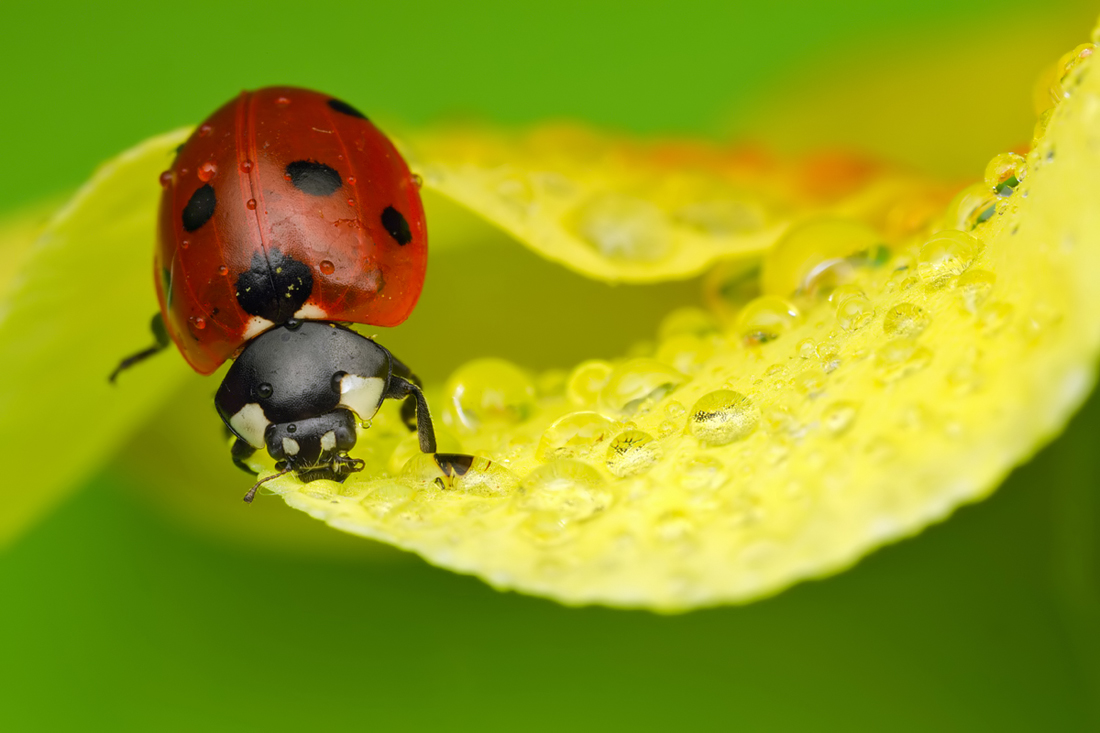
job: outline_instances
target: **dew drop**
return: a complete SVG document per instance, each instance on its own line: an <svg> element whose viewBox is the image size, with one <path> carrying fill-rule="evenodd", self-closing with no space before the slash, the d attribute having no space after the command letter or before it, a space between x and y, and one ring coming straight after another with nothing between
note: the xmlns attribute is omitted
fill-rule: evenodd
<svg viewBox="0 0 1100 733"><path fill-rule="evenodd" d="M206 325L206 319L200 316L190 316L189 321L193 327L197 330L201 330L205 329Z"/></svg>
<svg viewBox="0 0 1100 733"><path fill-rule="evenodd" d="M275 104L282 107L289 105L291 100L285 96L280 96L275 100Z"/></svg>
<svg viewBox="0 0 1100 733"><path fill-rule="evenodd" d="M486 497L501 497L513 495L519 483L518 477L498 463L479 456L441 453L428 454L417 452L403 467L400 477L401 481L420 490L435 490L452 491L470 495Z"/></svg>
<svg viewBox="0 0 1100 733"><path fill-rule="evenodd" d="M946 279L959 275L967 269L981 248L980 242L970 235L954 230L946 230L934 234L921 248L918 260L918 273L924 281L934 284L942 284Z"/></svg>
<svg viewBox="0 0 1100 733"><path fill-rule="evenodd" d="M761 290L766 295L786 297L798 291L803 291L820 279L819 287L827 287L830 279L837 277L850 279L852 267L844 265L844 258L878 245L882 239L875 231L859 223L845 219L821 218L790 227L766 252L761 267ZM839 266L845 272L837 271L826 275L826 270Z"/></svg>
<svg viewBox="0 0 1100 733"><path fill-rule="evenodd" d="M660 541L671 544L677 544L690 543L695 539L696 527L687 514L681 511L673 510L664 513L657 518L654 527L655 535Z"/></svg>
<svg viewBox="0 0 1100 733"><path fill-rule="evenodd" d="M595 412L583 411L568 414L558 419L543 433L536 451L536 458L543 462L561 458L586 459L609 441L614 431L613 421Z"/></svg>
<svg viewBox="0 0 1100 733"><path fill-rule="evenodd" d="M902 302L889 309L884 318L883 329L886 335L893 336L915 337L924 331L930 323L930 319L923 309L911 303Z"/></svg>
<svg viewBox="0 0 1100 733"><path fill-rule="evenodd" d="M642 473L650 469L659 457L658 445L651 434L638 430L628 430L616 436L606 451L606 466L611 473L620 478L624 478Z"/></svg>
<svg viewBox="0 0 1100 733"><path fill-rule="evenodd" d="M218 274L222 276L224 276L228 274L228 268L226 265L222 265L218 267Z"/></svg>
<svg viewBox="0 0 1100 733"><path fill-rule="evenodd" d="M842 401L829 405L822 414L822 424L828 433L835 437L844 434L849 430L858 414L858 407L854 402Z"/></svg>
<svg viewBox="0 0 1100 733"><path fill-rule="evenodd" d="M788 301L775 296L761 296L748 303L738 316L735 326L735 331L746 345L756 345L766 343L775 339L792 328L799 322L800 316L798 309Z"/></svg>
<svg viewBox="0 0 1100 733"><path fill-rule="evenodd" d="M753 261L741 259L723 261L716 265L704 278L703 289L704 300L708 308L723 319L732 319L753 299L759 297L759 269Z"/></svg>
<svg viewBox="0 0 1100 733"><path fill-rule="evenodd" d="M816 342L811 338L805 338L798 345L797 352L801 359L813 359L816 355Z"/></svg>
<svg viewBox="0 0 1100 733"><path fill-rule="evenodd" d="M257 201L253 198L249 198L246 203L246 207L250 210L255 210L257 207Z"/></svg>
<svg viewBox="0 0 1100 733"><path fill-rule="evenodd" d="M356 202L354 198L348 198L346 201L349 207L354 207L356 206Z"/></svg>
<svg viewBox="0 0 1100 733"><path fill-rule="evenodd" d="M416 187L419 189L423 187L424 179L420 174L414 173L412 175L412 179Z"/></svg>
<svg viewBox="0 0 1100 733"><path fill-rule="evenodd" d="M202 182L207 182L214 178L217 172L217 166L212 162L208 161L201 164L197 170L197 176Z"/></svg>
<svg viewBox="0 0 1100 733"><path fill-rule="evenodd" d="M190 249L189 248L190 244L190 240L185 238L185 239L181 240L180 243L180 248L184 250Z"/></svg>
<svg viewBox="0 0 1100 733"><path fill-rule="evenodd" d="M897 338L883 345L876 353L876 364L880 381L885 384L889 384L915 373L925 368L932 361L932 351L920 345L910 338Z"/></svg>
<svg viewBox="0 0 1100 733"><path fill-rule="evenodd" d="M253 163L249 160L245 160L240 162L239 167L240 172L247 174L251 172L253 167Z"/></svg>
<svg viewBox="0 0 1100 733"><path fill-rule="evenodd" d="M988 188L999 197L1010 197L1027 176L1027 163L1023 156L1010 152L1000 154L991 159L985 170L985 182Z"/></svg>
<svg viewBox="0 0 1100 733"><path fill-rule="evenodd" d="M741 393L730 390L718 390L702 396L692 407L689 428L692 435L703 442L712 445L723 445L746 438L756 429L759 419L758 412L749 399Z"/></svg>
<svg viewBox="0 0 1100 733"><path fill-rule="evenodd" d="M595 196L576 210L573 216L575 230L583 240L606 258L639 262L651 262L664 258L671 250L672 236L667 217L656 205L645 200L619 194L609 193Z"/></svg>
<svg viewBox="0 0 1100 733"><path fill-rule="evenodd" d="M612 364L597 359L580 363L568 377L566 383L566 393L570 401L574 404L582 406L588 406L593 405L597 402L600 392L608 382L613 370Z"/></svg>
<svg viewBox="0 0 1100 733"><path fill-rule="evenodd" d="M713 491L725 484L729 477L722 462L716 458L703 454L694 456L683 461L677 474L679 485L683 488L693 491Z"/></svg>
<svg viewBox="0 0 1100 733"><path fill-rule="evenodd" d="M159 178L159 182L162 188L167 188L172 184L173 178L172 172L170 170L166 170L160 174Z"/></svg>
<svg viewBox="0 0 1100 733"><path fill-rule="evenodd" d="M971 231L991 218L996 214L997 196L986 183L974 183L960 191L947 207L943 216L942 221L945 230Z"/></svg>
<svg viewBox="0 0 1100 733"><path fill-rule="evenodd" d="M569 459L558 459L536 468L522 480L515 498L516 505L521 510L551 515L567 522L584 521L605 510L611 505L613 496L596 469L581 461Z"/></svg>
<svg viewBox="0 0 1100 733"><path fill-rule="evenodd" d="M599 396L599 402L604 411L625 416L633 415L647 402L654 403L662 399L688 380L686 375L654 359L642 358L630 360L616 367L611 373Z"/></svg>
<svg viewBox="0 0 1100 733"><path fill-rule="evenodd" d="M503 359L487 358L472 361L462 366L450 377L445 388L446 400L443 417L445 424L475 431L484 426L505 426L520 423L529 417L535 407L535 388L529 377L518 367Z"/></svg>
<svg viewBox="0 0 1100 733"><path fill-rule="evenodd" d="M714 348L709 342L691 334L681 334L663 341L658 348L655 356L657 360L670 365L684 374L695 374L702 366L714 353Z"/></svg>
<svg viewBox="0 0 1100 733"><path fill-rule="evenodd" d="M357 182L357 178L354 176L349 176L345 179L349 185L355 185Z"/></svg>
<svg viewBox="0 0 1100 733"><path fill-rule="evenodd" d="M206 137L212 132L213 128L210 124L204 124L199 127L198 131L199 137Z"/></svg>
<svg viewBox="0 0 1100 733"><path fill-rule="evenodd" d="M847 331L855 331L866 326L873 320L875 313L873 306L865 296L855 295L846 299L837 306L836 313L838 324Z"/></svg>
<svg viewBox="0 0 1100 733"><path fill-rule="evenodd" d="M708 336L718 331L718 325L712 315L706 311L695 307L681 307L675 309L663 318L658 328L658 339L664 340L683 335L690 335L702 337Z"/></svg>
<svg viewBox="0 0 1100 733"><path fill-rule="evenodd" d="M332 275L335 271L335 265L331 261L327 260L323 260L319 263L318 267L321 272L326 275Z"/></svg>
<svg viewBox="0 0 1100 733"><path fill-rule="evenodd" d="M966 311L972 314L976 314L981 306L988 298L996 281L996 275L992 272L984 270L969 270L958 277L956 281L956 289Z"/></svg>

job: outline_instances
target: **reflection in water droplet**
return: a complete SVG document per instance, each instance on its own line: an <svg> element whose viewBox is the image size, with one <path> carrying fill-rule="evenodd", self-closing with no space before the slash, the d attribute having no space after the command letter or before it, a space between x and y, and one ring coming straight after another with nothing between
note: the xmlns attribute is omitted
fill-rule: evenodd
<svg viewBox="0 0 1100 733"><path fill-rule="evenodd" d="M902 302L891 308L885 315L883 325L884 332L890 336L896 336L915 337L924 331L930 323L930 319L920 307L910 303Z"/></svg>
<svg viewBox="0 0 1100 733"><path fill-rule="evenodd" d="M748 303L740 313L735 324L735 331L747 345L758 345L772 341L798 324L800 316L798 309L786 300L773 296L762 296Z"/></svg>
<svg viewBox="0 0 1100 733"><path fill-rule="evenodd" d="M257 207L257 201L253 198L251 198L246 201L246 207L250 210L255 210Z"/></svg>
<svg viewBox="0 0 1100 733"><path fill-rule="evenodd" d="M446 400L443 415L444 424L473 431L486 427L502 427L527 420L534 407L535 393L533 384L526 374L510 362L500 359L487 358L472 361L464 365L451 376L445 388Z"/></svg>
<svg viewBox="0 0 1100 733"><path fill-rule="evenodd" d="M606 258L640 262L648 262L661 259L669 253L672 243L672 235L666 215L653 203L621 194L607 193L595 196L576 210L573 216L575 229L580 237Z"/></svg>
<svg viewBox="0 0 1100 733"><path fill-rule="evenodd" d="M224 265L222 265L218 267L218 274L223 276L228 274L228 267Z"/></svg>
<svg viewBox="0 0 1100 733"><path fill-rule="evenodd" d="M689 423L690 433L701 441L711 445L723 445L746 438L756 429L759 419L758 412L749 399L742 394L731 390L718 390L702 396L693 406Z"/></svg>
<svg viewBox="0 0 1100 733"><path fill-rule="evenodd" d="M212 162L208 161L200 165L197 171L197 176L201 181L206 182L210 181L216 175L217 169L216 165Z"/></svg>
<svg viewBox="0 0 1100 733"><path fill-rule="evenodd" d="M518 477L498 463L479 456L446 453L428 454L418 452L404 465L399 478L402 482L419 490L458 492L464 494L487 497L500 497L513 495L519 483Z"/></svg>
<svg viewBox="0 0 1100 733"><path fill-rule="evenodd" d="M319 263L318 267L321 272L326 275L332 275L335 271L335 266L331 261L327 260L323 260Z"/></svg>
<svg viewBox="0 0 1100 733"><path fill-rule="evenodd" d="M845 258L876 246L881 242L881 237L873 230L858 222L845 219L820 218L790 227L767 251L762 262L761 289L765 295L787 297L796 292L816 288L828 289L849 279L854 269L844 262Z"/></svg>
<svg viewBox="0 0 1100 733"><path fill-rule="evenodd" d="M632 415L641 409L644 403L656 403L688 380L687 376L653 359L642 358L629 361L615 368L600 393L600 404L605 411L626 416Z"/></svg>
<svg viewBox="0 0 1100 733"><path fill-rule="evenodd" d="M204 318L200 316L190 316L189 321L193 327L197 330L203 330L206 326L206 322Z"/></svg>
<svg viewBox="0 0 1100 733"><path fill-rule="evenodd" d="M848 431L854 422L858 412L858 407L854 402L842 401L831 404L822 414L822 424L827 431L835 437L843 434Z"/></svg>
<svg viewBox="0 0 1100 733"><path fill-rule="evenodd" d="M967 269L981 248L981 244L975 238L960 231L948 230L935 233L921 248L918 261L918 271L922 279L932 284L943 284L946 279L959 275Z"/></svg>
<svg viewBox="0 0 1100 733"><path fill-rule="evenodd" d="M1014 153L1001 153L990 160L985 170L985 184L992 192L1001 197L1011 196L1019 185L1026 178L1027 170L1026 160L1021 155Z"/></svg>
<svg viewBox="0 0 1100 733"><path fill-rule="evenodd" d="M567 414L556 421L543 433L536 451L536 458L543 462L561 458L588 459L595 450L600 448L610 439L614 429L612 421L596 412L585 411Z"/></svg>
<svg viewBox="0 0 1100 733"><path fill-rule="evenodd" d="M606 455L606 466L613 475L622 478L638 474L647 471L657 460L659 456L658 447L652 435L639 430L628 430L616 436L608 448Z"/></svg>

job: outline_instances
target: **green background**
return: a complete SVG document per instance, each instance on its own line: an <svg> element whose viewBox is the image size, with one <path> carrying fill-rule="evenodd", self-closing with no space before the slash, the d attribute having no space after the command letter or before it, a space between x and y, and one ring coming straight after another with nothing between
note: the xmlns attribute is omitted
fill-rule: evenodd
<svg viewBox="0 0 1100 733"><path fill-rule="evenodd" d="M1095 533L1100 405L1094 398L1063 437L1010 479L994 497L828 581L807 583L763 603L665 618L639 612L562 608L548 601L494 592L476 580L436 570L413 558L371 552L363 542L338 537L325 546L277 549L203 529L146 497L158 489L116 466L103 472L0 558L0 729L9 730L495 729L996 730L1088 730L1100 727L1100 646ZM0 209L9 210L74 188L101 161L147 136L195 121L243 87L288 83L325 89L398 126L465 116L514 123L572 117L627 131L717 136L751 128L754 110L838 58L871 67L934 60L943 43L994 33L1012 18L1056 27L1036 49L1025 35L1004 35L1002 57L991 55L986 73L931 82L980 92L998 78L1009 55L1026 53L1046 61L1085 38L1097 9L1072 2L1047 19L1025 2L922 2L885 3L636 3L627 15L614 3L523 4L514 2L181 4L39 5L5 9L0 27L2 78ZM981 130L982 122L939 114L913 89L931 137L950 138L952 125ZM1018 96L990 100L989 116L1028 116L1031 75L1014 83ZM965 160L940 164L979 175L981 161L1014 141L992 140ZM8 471L43 471L56 456L43 454Z"/></svg>

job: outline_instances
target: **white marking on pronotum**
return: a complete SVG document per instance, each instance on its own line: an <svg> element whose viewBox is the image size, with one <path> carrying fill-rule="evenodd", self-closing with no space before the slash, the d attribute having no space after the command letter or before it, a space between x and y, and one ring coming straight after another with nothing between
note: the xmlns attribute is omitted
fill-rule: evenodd
<svg viewBox="0 0 1100 733"><path fill-rule="evenodd" d="M271 328L275 325L272 321L258 316L254 316L247 322L243 336L244 341L249 340Z"/></svg>
<svg viewBox="0 0 1100 733"><path fill-rule="evenodd" d="M341 378L340 387L341 397L340 404L354 411L360 420L368 420L376 414L383 400L384 380L378 377L364 377L352 374L348 374Z"/></svg>
<svg viewBox="0 0 1100 733"><path fill-rule="evenodd" d="M299 444L295 440L283 437L282 442L283 453L290 456L296 456L300 449Z"/></svg>
<svg viewBox="0 0 1100 733"><path fill-rule="evenodd" d="M257 403L248 403L230 418L230 425L234 432L255 448L263 448L265 444L265 431L271 423L266 417L261 406Z"/></svg>
<svg viewBox="0 0 1100 733"><path fill-rule="evenodd" d="M328 315L325 310L314 304L308 302L304 304L295 312L294 317L303 320L328 320Z"/></svg>
<svg viewBox="0 0 1100 733"><path fill-rule="evenodd" d="M323 451L328 452L333 450L336 446L336 436L334 431L327 431L321 438L320 444Z"/></svg>

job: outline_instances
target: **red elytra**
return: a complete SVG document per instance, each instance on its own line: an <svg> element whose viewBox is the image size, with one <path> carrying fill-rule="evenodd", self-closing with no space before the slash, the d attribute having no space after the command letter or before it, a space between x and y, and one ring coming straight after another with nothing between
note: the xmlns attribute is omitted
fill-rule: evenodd
<svg viewBox="0 0 1100 733"><path fill-rule="evenodd" d="M163 186L155 261L156 290L167 331L191 366L202 375L211 373L253 337L290 318L395 326L410 316L422 289L427 263L427 231L417 183L391 141L357 110L330 96L300 88L276 87L241 93L196 128L161 181Z"/></svg>

